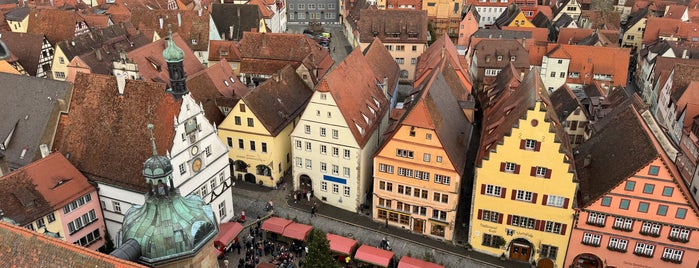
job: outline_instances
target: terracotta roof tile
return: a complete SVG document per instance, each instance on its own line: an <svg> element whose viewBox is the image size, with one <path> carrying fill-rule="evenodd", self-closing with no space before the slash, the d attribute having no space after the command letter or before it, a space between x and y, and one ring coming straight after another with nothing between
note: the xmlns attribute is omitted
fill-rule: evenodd
<svg viewBox="0 0 699 268"><path fill-rule="evenodd" d="M0 251L0 257L4 260L11 260L13 267L79 267L102 268L133 268L146 267L141 265L124 260L93 250L23 228L0 221L0 244L5 250Z"/></svg>
<svg viewBox="0 0 699 268"><path fill-rule="evenodd" d="M262 16L258 7L253 5L223 3L225 4L213 3L211 9L212 11L211 16L216 26L222 37L226 40L241 40L243 37L243 33L259 28L259 22ZM229 32L232 28L233 33Z"/></svg>
<svg viewBox="0 0 699 268"><path fill-rule="evenodd" d="M335 68L322 78L321 82L316 86L316 90L322 92L328 92L332 95L350 130L359 146L363 148L371 136L373 132L377 130L378 126L388 109L389 104L388 100L378 84L382 82L373 71L362 53L359 49L355 49L340 63ZM368 118L368 121L363 118Z"/></svg>
<svg viewBox="0 0 699 268"><path fill-rule="evenodd" d="M270 8L268 4L263 1L265 0L251 0L246 4L253 5L259 6L258 7L263 18L268 19L272 19L270 18L274 15L274 11Z"/></svg>
<svg viewBox="0 0 699 268"><path fill-rule="evenodd" d="M400 68L386 48L384 46L379 38L373 40L368 47L364 51L365 58L373 71L381 81L383 84L383 78L388 78L388 94L392 96L394 94L393 89L397 88L398 84Z"/></svg>
<svg viewBox="0 0 699 268"><path fill-rule="evenodd" d="M548 40L548 36L549 30L546 28L541 28L519 27L515 27L505 26L501 29L505 31L510 31L529 32L531 33L531 37L526 41L537 42L547 42Z"/></svg>
<svg viewBox="0 0 699 268"><path fill-rule="evenodd" d="M244 95L248 93L248 88L240 82L230 66L224 59L208 68L190 76L187 80L187 87L195 101L203 105L206 117L212 124L219 125L226 118L218 107L220 106L232 108L231 103L236 103Z"/></svg>
<svg viewBox="0 0 699 268"><path fill-rule="evenodd" d="M276 136L290 123L294 120L302 113L313 94L313 90L307 86L303 80L296 74L295 69L288 65L283 68L270 79L261 84L242 98L245 103L272 136ZM272 106L270 102L275 104Z"/></svg>
<svg viewBox="0 0 699 268"><path fill-rule="evenodd" d="M521 72L516 69L514 65L510 62L496 77L493 83L485 88L482 94L479 93L481 108L486 109L498 103L500 98L510 95L506 91L516 90L520 85L522 81L522 77Z"/></svg>
<svg viewBox="0 0 699 268"><path fill-rule="evenodd" d="M673 103L678 103L680 98L684 95L690 83L691 82L698 79L699 75L699 66L695 65L680 64L676 64L673 69L672 76L672 86L670 89L670 97Z"/></svg>
<svg viewBox="0 0 699 268"><path fill-rule="evenodd" d="M551 102L556 113L558 118L562 121L565 121L569 115L573 113L577 108L581 108L582 112L585 110L579 100L567 84L564 83L561 87L554 91L550 96Z"/></svg>
<svg viewBox="0 0 699 268"><path fill-rule="evenodd" d="M359 30L360 43L370 43L376 36L385 43L426 43L428 34L427 19L427 10L389 10L363 9L360 11Z"/></svg>
<svg viewBox="0 0 699 268"><path fill-rule="evenodd" d="M3 199L0 206L8 217L16 221L22 226L51 212L63 207L77 198L96 190L78 170L60 153L53 153L49 155L0 178L0 199ZM18 196L13 193L24 193L28 193L35 203L31 206L24 206L20 200L29 196Z"/></svg>
<svg viewBox="0 0 699 268"><path fill-rule="evenodd" d="M627 81L630 50L629 48L606 47L594 46L570 45L562 44L546 55L550 58L567 58L571 60L568 68L568 72L576 72L580 74L578 79L570 78L567 79L568 83L583 84L589 84L593 79L595 74L605 74L613 76L611 82L616 86L625 86Z"/></svg>
<svg viewBox="0 0 699 268"><path fill-rule="evenodd" d="M151 40L141 34L135 36L131 35L123 35L107 40L99 47L87 53L74 57L68 65L69 70L72 68L79 69L89 69L90 73L109 75L113 73L114 66L112 62L124 61L128 60L127 54L122 55L126 58L122 59L121 52L126 53L151 43ZM74 72L69 71L65 80L73 82L74 77Z"/></svg>
<svg viewBox="0 0 699 268"><path fill-rule="evenodd" d="M172 29L172 33L177 33L186 41L186 45L193 51L207 51L209 44L209 27L210 17L207 11L202 12L201 17L195 10L144 10L136 9L131 11L131 23L138 28L147 28L154 29L160 37L164 37L168 36L168 24ZM163 21L161 26L160 21L161 17Z"/></svg>
<svg viewBox="0 0 699 268"><path fill-rule="evenodd" d="M211 40L209 44L209 56L208 61L220 61L221 59L225 59L229 62L240 62L240 52L238 48L235 43L236 42L231 41L219 40Z"/></svg>
<svg viewBox="0 0 699 268"><path fill-rule="evenodd" d="M135 62L138 66L139 73L142 80L169 84L169 76L166 62L164 60L162 53L166 46L168 38L163 38L159 40L148 44L137 49L133 50L128 53L128 58ZM173 33L173 39L176 45L184 51L184 70L186 75L198 73L206 68L199 61L183 39L177 33Z"/></svg>
<svg viewBox="0 0 699 268"><path fill-rule="evenodd" d="M525 68L529 68L528 52L527 51L518 40L510 39L506 39L502 40L498 39L483 39L475 45L474 49L476 54L478 64L478 68L494 68L501 69L506 66L511 62L514 64L517 69ZM515 61L510 60L511 56L515 56ZM504 59L498 62L497 57L501 57Z"/></svg>
<svg viewBox="0 0 699 268"><path fill-rule="evenodd" d="M44 38L45 38L43 34L20 33L8 32L2 32L0 35L0 39L5 43L7 47L18 59L20 63L27 73L32 76L36 76L42 50Z"/></svg>
<svg viewBox="0 0 699 268"><path fill-rule="evenodd" d="M84 19L82 18L73 11L54 9L37 9L35 8L30 10L27 33L44 34L52 45L62 41L71 39L76 36L76 24L80 22L84 22Z"/></svg>
<svg viewBox="0 0 699 268"><path fill-rule="evenodd" d="M138 192L146 192L146 184L143 178L141 161L152 155L147 124L154 124L154 131L159 155L164 155L172 146L174 135L174 118L178 115L180 106L171 95L165 93L164 84L127 79L123 96L119 95L115 76L77 73L74 85L75 89L68 114L61 116L53 147L65 155L70 154L69 160L84 174L92 180Z"/></svg>
<svg viewBox="0 0 699 268"><path fill-rule="evenodd" d="M120 23L106 28L96 29L91 30L88 34L84 34L64 40L56 44L65 55L68 61L72 60L76 56L85 54L93 51L97 48L102 47L107 44L113 44L118 41L122 41L123 38L130 39L136 37L130 33L130 29L134 29L131 23Z"/></svg>
<svg viewBox="0 0 699 268"><path fill-rule="evenodd" d="M682 23L680 19L667 18L651 17L647 19L646 27L643 36L643 43L647 44L658 40L659 36L674 36L678 30L679 26Z"/></svg>
<svg viewBox="0 0 699 268"><path fill-rule="evenodd" d="M586 19L588 24L590 29L595 29L620 30L621 21L621 16L620 12L611 11L607 10L582 10L579 20ZM584 25L577 25L580 27L588 27L588 26Z"/></svg>

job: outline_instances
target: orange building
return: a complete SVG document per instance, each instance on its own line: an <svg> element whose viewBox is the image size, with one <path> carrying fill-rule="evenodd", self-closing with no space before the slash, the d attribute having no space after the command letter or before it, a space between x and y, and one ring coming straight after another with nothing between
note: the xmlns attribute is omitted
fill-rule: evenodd
<svg viewBox="0 0 699 268"><path fill-rule="evenodd" d="M696 206L671 159L664 153L658 140L653 136L651 129L654 125L646 124L643 118L650 118L649 111L639 111L628 105L617 108L598 124L599 131L593 134L589 140L576 149L575 163L579 180L578 208L564 267L684 267L695 267L699 259L699 239L689 240L699 225Z"/></svg>

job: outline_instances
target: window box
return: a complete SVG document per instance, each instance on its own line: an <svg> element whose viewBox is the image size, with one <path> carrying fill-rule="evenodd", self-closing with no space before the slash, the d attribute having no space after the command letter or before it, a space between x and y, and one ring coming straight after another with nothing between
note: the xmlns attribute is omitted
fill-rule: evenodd
<svg viewBox="0 0 699 268"><path fill-rule="evenodd" d="M622 231L627 232L632 232L632 229L630 228L625 228L621 226L612 226L613 229Z"/></svg>
<svg viewBox="0 0 699 268"><path fill-rule="evenodd" d="M687 238L683 238L671 236L668 236L668 239L674 242L677 242L686 243L690 240ZM656 237L660 236L658 235L659 236L654 236Z"/></svg>
<svg viewBox="0 0 699 268"><path fill-rule="evenodd" d="M663 257L661 257L661 260L667 262L669 262L677 264L681 264L682 262L681 258L680 260L679 260L671 258Z"/></svg>
<svg viewBox="0 0 699 268"><path fill-rule="evenodd" d="M640 231L639 233L642 235L647 236L656 237L656 238L660 236L660 234L659 233L655 233L646 231Z"/></svg>
<svg viewBox="0 0 699 268"><path fill-rule="evenodd" d="M584 239L581 243L585 245L596 247L599 247L600 246L599 243L597 243L593 241L584 241Z"/></svg>
<svg viewBox="0 0 699 268"><path fill-rule="evenodd" d="M627 251L626 249L622 249L610 246L608 246L607 249L611 251L621 252L622 253L626 253Z"/></svg>
<svg viewBox="0 0 699 268"><path fill-rule="evenodd" d="M648 258L652 258L652 255L644 254L643 252L635 251L634 250L634 255L636 255L642 257Z"/></svg>
<svg viewBox="0 0 699 268"><path fill-rule="evenodd" d="M600 227L605 227L605 224L600 222L593 222L589 221L591 222L586 222L587 225L595 226Z"/></svg>

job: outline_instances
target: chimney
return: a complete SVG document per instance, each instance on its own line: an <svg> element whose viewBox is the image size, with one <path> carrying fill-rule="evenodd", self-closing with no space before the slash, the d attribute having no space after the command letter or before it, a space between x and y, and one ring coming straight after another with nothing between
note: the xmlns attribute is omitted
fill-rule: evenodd
<svg viewBox="0 0 699 268"><path fill-rule="evenodd" d="M262 48L266 48L266 37L265 33L261 33L261 46Z"/></svg>
<svg viewBox="0 0 699 268"><path fill-rule="evenodd" d="M48 144L40 144L39 149L40 147L41 157L44 158L50 154L50 151L47 145Z"/></svg>
<svg viewBox="0 0 699 268"><path fill-rule="evenodd" d="M442 46L441 51L441 58L444 58L445 54L445 46Z"/></svg>
<svg viewBox="0 0 699 268"><path fill-rule="evenodd" d="M159 28L162 29L163 29L163 27L164 21L162 16L160 16L159 19Z"/></svg>
<svg viewBox="0 0 699 268"><path fill-rule="evenodd" d="M587 167L591 165L592 157L592 156L588 154L588 155L585 156L583 164L583 167Z"/></svg>
<svg viewBox="0 0 699 268"><path fill-rule="evenodd" d="M119 95L122 96L124 95L126 79L126 74L122 73L120 73L116 75L116 77Z"/></svg>
<svg viewBox="0 0 699 268"><path fill-rule="evenodd" d="M181 14L179 11L177 14L178 27L181 27L182 26L181 22L182 24L182 19Z"/></svg>
<svg viewBox="0 0 699 268"><path fill-rule="evenodd" d="M97 49L95 52L97 60L100 61L102 61L102 58L101 49Z"/></svg>
<svg viewBox="0 0 699 268"><path fill-rule="evenodd" d="M687 54L688 50L686 49L684 49L682 54L682 58L684 59L688 59L689 58Z"/></svg>
<svg viewBox="0 0 699 268"><path fill-rule="evenodd" d="M465 136L465 132L460 132L458 136L458 140L459 144L465 145L466 143Z"/></svg>
<svg viewBox="0 0 699 268"><path fill-rule="evenodd" d="M204 10L200 8L199 10L198 8L198 16L201 17L202 15L202 11Z"/></svg>
<svg viewBox="0 0 699 268"><path fill-rule="evenodd" d="M233 40L233 38L234 26L232 25L230 26L229 27L229 40Z"/></svg>
<svg viewBox="0 0 699 268"><path fill-rule="evenodd" d="M275 82L280 82L281 78L281 70L278 70L277 72L272 75L272 79L273 78Z"/></svg>
<svg viewBox="0 0 699 268"><path fill-rule="evenodd" d="M383 88L384 94L388 94L388 77L386 76L384 76L383 81Z"/></svg>

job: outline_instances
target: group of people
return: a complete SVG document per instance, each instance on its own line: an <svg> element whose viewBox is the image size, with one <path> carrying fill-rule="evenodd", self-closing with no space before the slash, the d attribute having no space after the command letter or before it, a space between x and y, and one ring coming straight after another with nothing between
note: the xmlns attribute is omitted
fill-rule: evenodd
<svg viewBox="0 0 699 268"><path fill-rule="evenodd" d="M239 268L255 268L260 262L264 262L268 258L267 262L274 264L281 268L291 268L296 267L294 263L295 258L303 256L309 250L300 242L296 241L287 246L287 245L270 240L262 239L262 232L259 225L250 228L246 236L241 235L243 241L236 240L230 248L230 252L236 252L241 255L237 266ZM228 268L228 260L226 256L224 260L224 266Z"/></svg>
<svg viewBox="0 0 699 268"><path fill-rule="evenodd" d="M294 199L294 203L297 203L305 199L309 202L312 200L313 194L313 190L311 189L310 191L306 190L299 191L295 191L292 195Z"/></svg>

